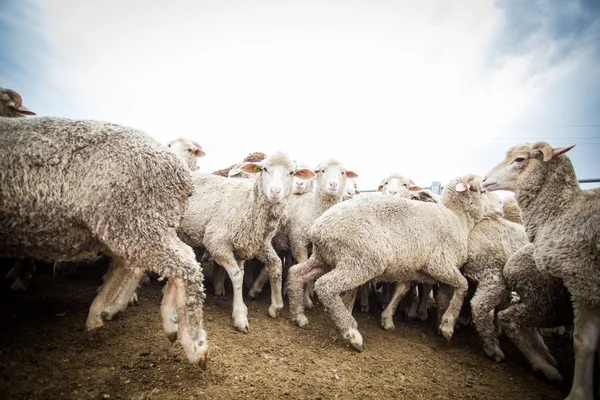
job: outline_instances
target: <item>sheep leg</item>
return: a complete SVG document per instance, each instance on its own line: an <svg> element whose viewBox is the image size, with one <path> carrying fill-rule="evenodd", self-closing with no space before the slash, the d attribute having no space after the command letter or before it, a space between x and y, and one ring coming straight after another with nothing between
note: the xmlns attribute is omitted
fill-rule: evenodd
<svg viewBox="0 0 600 400"><path fill-rule="evenodd" d="M526 303L518 303L511 305L498 313L498 319L503 331L510 339L526 358L534 371L540 371L550 380L561 381L562 377L557 369L547 361L545 357L538 352L535 347L530 329L530 326L534 325L539 311Z"/></svg>
<svg viewBox="0 0 600 400"><path fill-rule="evenodd" d="M16 259L13 267L6 275L4 279L6 280L13 281L17 279L20 275L21 272L23 268L23 260L21 259Z"/></svg>
<svg viewBox="0 0 600 400"><path fill-rule="evenodd" d="M443 336L449 341L453 335L454 327L462 306L466 294L468 289L468 283L466 279L455 266L445 265L439 265L438 268L432 268L431 266L427 269L427 273L434 279L438 280L438 281L454 288L454 291L447 310L443 315L439 329Z"/></svg>
<svg viewBox="0 0 600 400"><path fill-rule="evenodd" d="M496 335L496 327L494 322L495 316L495 309L502 301L506 294L505 285L501 276L492 276L487 279L479 282L474 296L471 301L471 306L474 324L483 344L484 353L491 358L498 362L504 360L504 354L499 346L499 341Z"/></svg>
<svg viewBox="0 0 600 400"><path fill-rule="evenodd" d="M352 313L357 295L359 292L359 290L355 289L342 293L342 295L341 296L345 306L348 310L348 311Z"/></svg>
<svg viewBox="0 0 600 400"><path fill-rule="evenodd" d="M546 345L544 340L540 329L532 329L532 333L533 343L538 352L544 355L547 361L553 366L558 367L558 364L555 359L551 354L550 351Z"/></svg>
<svg viewBox="0 0 600 400"><path fill-rule="evenodd" d="M308 320L304 313L304 308L303 289L306 282L317 278L324 274L325 270L317 264L315 257L312 257L304 262L295 265L290 268L288 276L288 292L290 312L292 320L298 327L306 327L308 323Z"/></svg>
<svg viewBox="0 0 600 400"><path fill-rule="evenodd" d="M244 277L244 284L247 289L251 289L253 286L255 279L255 270L259 267L256 263L256 259L251 259L253 260L249 260L245 263L244 270L245 268Z"/></svg>
<svg viewBox="0 0 600 400"><path fill-rule="evenodd" d="M249 327L247 317L247 307L243 300L242 293L244 272L243 265L243 261L236 261L232 254L225 256L220 256L213 254L215 261L222 266L227 272L232 283L233 289L233 308L232 317L234 321L234 327L241 332L248 333Z"/></svg>
<svg viewBox="0 0 600 400"><path fill-rule="evenodd" d="M271 291L271 304L268 310L269 316L273 318L277 317L279 313L283 308L282 285L282 262L276 252L269 243L265 247L263 251L257 254L257 259L263 263L268 272Z"/></svg>
<svg viewBox="0 0 600 400"><path fill-rule="evenodd" d="M215 296L222 299L226 299L225 284L225 279L227 275L226 269L217 263L215 263L213 277L213 285Z"/></svg>
<svg viewBox="0 0 600 400"><path fill-rule="evenodd" d="M261 271L259 276L254 282L251 288L248 293L249 298L253 299L261 293L265 283L269 280L269 271L267 267L265 266Z"/></svg>
<svg viewBox="0 0 600 400"><path fill-rule="evenodd" d="M361 335L357 329L357 323L350 312L345 307L340 296L342 292L356 289L357 285L364 284L374 277L372 273L369 269L357 268L351 268L351 273L348 273L348 268L344 268L344 261L338 263L337 268L320 277L315 283L315 291L318 297L344 338L359 352L363 350L363 340Z"/></svg>
<svg viewBox="0 0 600 400"><path fill-rule="evenodd" d="M369 286L368 284L364 284L359 287L361 312L366 313L369 311L369 297L370 293Z"/></svg>
<svg viewBox="0 0 600 400"><path fill-rule="evenodd" d="M163 329L169 340L173 343L177 338L178 330L177 321L178 323L177 312L177 307L176 298L177 296L175 284L170 281L172 280L167 280L165 287L160 309L163 323Z"/></svg>
<svg viewBox="0 0 600 400"><path fill-rule="evenodd" d="M189 361L194 364L198 364L201 368L205 368L208 356L208 343L205 331L203 327L203 304L205 297L202 271L192 248L184 244L173 231L172 236L162 239L163 246L154 246L138 251L139 257L136 264L147 266L150 271L169 278L169 284L175 286L175 300L177 312L178 339Z"/></svg>
<svg viewBox="0 0 600 400"><path fill-rule="evenodd" d="M28 287L31 277L35 274L36 270L34 259L30 258L26 258L22 262L19 259L19 268L15 267L18 271L18 275L14 281L11 286L11 290L16 291L26 291ZM11 272L9 270L9 275Z"/></svg>
<svg viewBox="0 0 600 400"><path fill-rule="evenodd" d="M391 299L387 306L381 315L381 325L384 329L389 330L396 329L393 321L393 317L396 311L398 305L401 300L410 289L412 283L408 282L396 282L395 289Z"/></svg>
<svg viewBox="0 0 600 400"><path fill-rule="evenodd" d="M86 329L89 331L103 326L105 321L111 320L116 314L125 309L131 299L133 294L139 283L144 272L143 269L130 266L128 262L121 258L114 257L115 266L106 281L103 288L98 294L90 307L86 324Z"/></svg>
<svg viewBox="0 0 600 400"><path fill-rule="evenodd" d="M314 306L311 296L314 290L314 279L309 279L311 280L305 281L304 288L304 309L312 310ZM303 244L299 245L292 245L292 256L300 263L305 262L308 258L308 253L306 247Z"/></svg>
<svg viewBox="0 0 600 400"><path fill-rule="evenodd" d="M417 318L418 299L417 286L417 282L412 282L408 290L408 308L405 315L407 320L413 320Z"/></svg>
<svg viewBox="0 0 600 400"><path fill-rule="evenodd" d="M295 264L292 255L289 251L285 253L283 262L284 262L283 274L282 281L285 282L287 281L287 276L290 268ZM282 292L283 296L286 296L287 292L287 285L288 284L284 283Z"/></svg>
<svg viewBox="0 0 600 400"><path fill-rule="evenodd" d="M432 290L432 285L423 283L419 283L419 302L417 314L417 318L421 321L428 321L428 302L430 294Z"/></svg>
<svg viewBox="0 0 600 400"><path fill-rule="evenodd" d="M574 300L574 332L573 339L575 363L572 387L566 400L585 399L591 399L594 397L593 393L594 373L594 361L598 347L598 342L600 338L600 310L591 307Z"/></svg>

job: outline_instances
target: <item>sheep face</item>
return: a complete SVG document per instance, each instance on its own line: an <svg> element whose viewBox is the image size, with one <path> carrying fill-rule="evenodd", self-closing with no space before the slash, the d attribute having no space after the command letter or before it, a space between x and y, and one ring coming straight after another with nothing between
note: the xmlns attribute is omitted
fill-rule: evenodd
<svg viewBox="0 0 600 400"><path fill-rule="evenodd" d="M296 194L301 194L306 193L312 191L312 190L314 186L314 179L302 179L298 177L294 177L294 182L293 193Z"/></svg>
<svg viewBox="0 0 600 400"><path fill-rule="evenodd" d="M543 172L549 162L554 158L565 153L574 147L574 145L566 147L552 148L547 142L539 142L532 144L523 144L512 147L507 152L506 158L489 172L483 180L483 187L487 190L506 190L514 192L519 185L519 181L530 179L531 175L540 176L544 176Z"/></svg>
<svg viewBox="0 0 600 400"><path fill-rule="evenodd" d="M301 179L310 179L315 177L314 172L305 168L297 169L296 163L283 153L277 153L260 162L249 162L244 164L240 169L244 172L250 174L261 174L258 178L262 180L262 188L268 200L273 203L278 203L284 201L292 192L294 178L297 177Z"/></svg>
<svg viewBox="0 0 600 400"><path fill-rule="evenodd" d="M348 178L347 176L343 197L344 195L344 200L347 200L352 198L356 195L360 194L360 191L358 190L356 180L353 178Z"/></svg>
<svg viewBox="0 0 600 400"><path fill-rule="evenodd" d="M503 203L499 196L492 192L488 192L482 188L481 193L481 198L483 205L483 213L484 217L504 217Z"/></svg>
<svg viewBox="0 0 600 400"><path fill-rule="evenodd" d="M198 170L196 159L205 155L205 153L200 145L196 142L181 138L179 138L170 141L167 145L173 152L181 157L192 171Z"/></svg>
<svg viewBox="0 0 600 400"><path fill-rule="evenodd" d="M347 178L357 178L358 176L355 172L347 170L338 160L327 160L320 163L315 171L317 175L316 181L317 191L335 196L342 195L345 187Z"/></svg>
<svg viewBox="0 0 600 400"><path fill-rule="evenodd" d="M417 191L422 189L415 185L413 181L401 175L397 174L393 174L382 180L378 187L377 191L385 195L396 196L406 198L410 198L410 191Z"/></svg>

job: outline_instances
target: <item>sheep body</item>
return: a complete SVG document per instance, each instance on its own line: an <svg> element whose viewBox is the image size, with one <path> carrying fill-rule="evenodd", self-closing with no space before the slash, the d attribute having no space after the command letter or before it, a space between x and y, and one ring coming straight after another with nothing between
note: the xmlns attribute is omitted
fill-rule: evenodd
<svg viewBox="0 0 600 400"><path fill-rule="evenodd" d="M86 324L87 329L97 328L125 307L140 279L144 267L176 280L180 295L176 314L180 322L177 334L190 361L202 364L206 362L208 346L202 323L203 286L201 272L191 249L178 239L176 232L188 199L193 190L190 173L176 156L141 131L105 122L36 117L23 119L0 118L0 257L31 257L48 261L76 260L95 257L100 250L116 260L117 266L114 277L92 303Z"/></svg>
<svg viewBox="0 0 600 400"><path fill-rule="evenodd" d="M340 293L353 289L372 279L402 283L407 291L409 282L414 280L428 282L440 281L455 287L454 295L440 328L443 335L449 340L467 288L467 282L457 269L467 258L467 240L469 232L483 215L478 183L471 177L454 181L445 188L442 198L443 205L412 201L392 196L358 198L333 206L316 220L311 230L313 252L309 260L290 268L288 290L292 320L301 327L309 323L304 313L299 291L302 283L310 279L318 278L314 289L336 325L346 339L358 350L362 350L362 337L356 329L356 322L339 297ZM382 314L384 326L393 316Z"/></svg>

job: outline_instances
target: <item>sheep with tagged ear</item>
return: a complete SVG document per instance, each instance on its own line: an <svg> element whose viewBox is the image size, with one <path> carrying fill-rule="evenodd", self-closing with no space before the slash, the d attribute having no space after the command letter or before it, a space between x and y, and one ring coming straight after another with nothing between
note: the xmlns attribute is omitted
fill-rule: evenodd
<svg viewBox="0 0 600 400"><path fill-rule="evenodd" d="M305 194L292 196L285 210L279 226L273 240L273 246L276 250L281 252L289 250L293 259L299 262L305 261L308 257L311 246L310 229L313 223L321 214L332 206L342 201L347 178L355 178L359 177L354 171L348 170L339 160L329 159L320 163L314 171L316 175L315 182L316 188L314 192L309 192ZM265 277L263 272L249 293L249 297L254 297L261 292ZM310 297L310 286L306 284L305 299L305 307L312 308L312 301Z"/></svg>
<svg viewBox="0 0 600 400"><path fill-rule="evenodd" d="M208 355L208 344L203 324L203 307L204 291L200 267L191 248L178 239L177 232L185 206L193 190L190 172L177 157L160 144L139 130L105 122L43 117L29 118L0 118L0 226L0 257L29 257L49 261L75 261L96 257L100 251L111 256L117 265L104 288L96 297L90 308L85 328L92 330L99 328L126 308L145 268L167 277L176 288L175 306L172 314L163 316L163 320L175 318L179 321L178 329L168 333L172 340L178 339L190 361L205 366Z"/></svg>
<svg viewBox="0 0 600 400"><path fill-rule="evenodd" d="M260 162L250 162L242 165L242 172L258 174L256 179L233 179L207 174L197 174L193 176L194 194L190 199L182 220L179 232L182 238L191 246L207 251L212 259L226 270L231 280L234 292L233 297L233 322L236 329L243 332L248 332L247 308L242 297L242 289L244 273L244 261L255 257L266 265L271 283L271 303L268 312L274 319L283 307L281 288L282 270L281 262L271 243L274 234L292 191L294 176L309 179L315 176L313 171L306 169L297 169L295 162L282 152L276 152ZM170 291L168 287L165 296Z"/></svg>
<svg viewBox="0 0 600 400"><path fill-rule="evenodd" d="M199 168L197 164L197 158L205 156L205 153L200 145L196 142L188 139L182 138L177 138L172 140L167 143L167 147L180 156L182 160L184 160L186 164L190 169L192 171L197 171Z"/></svg>
<svg viewBox="0 0 600 400"><path fill-rule="evenodd" d="M404 287L390 303L394 308L413 280L432 283L439 281L454 287L454 294L439 329L446 339L450 340L467 288L467 282L458 269L467 259L467 244L469 232L482 217L483 209L479 180L472 175L452 180L444 189L442 196L443 206L390 196L358 198L337 204L321 215L312 226L310 236L313 246L313 253L309 259L296 265L290 269L288 281L288 292L292 320L300 327L305 327L308 323L304 310L302 287L309 280L316 279L315 290L321 302L346 340L357 350L362 351L363 341L356 322L340 297L341 292L352 290L372 279L395 282ZM393 323L391 310L386 309L382 314L382 325L389 328Z"/></svg>
<svg viewBox="0 0 600 400"><path fill-rule="evenodd" d="M554 148L545 141L532 144L520 144L509 149L504 160L488 173L482 185L488 190L506 190L514 192L529 240L534 246L533 258L538 269L563 281L571 295L575 312L574 329L574 344L575 364L573 382L569 396L570 399L593 398L593 377L594 361L600 337L600 189L581 190L572 164L566 153L575 146Z"/></svg>

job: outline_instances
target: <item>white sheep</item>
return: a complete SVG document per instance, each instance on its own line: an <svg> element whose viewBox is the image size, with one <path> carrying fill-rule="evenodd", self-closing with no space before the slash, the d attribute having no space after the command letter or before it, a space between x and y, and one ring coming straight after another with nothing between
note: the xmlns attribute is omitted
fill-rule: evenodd
<svg viewBox="0 0 600 400"><path fill-rule="evenodd" d="M167 143L167 147L181 157L184 161L191 171L197 171L199 168L197 164L197 158L205 156L205 153L200 145L196 142L188 139L182 138L178 138L172 140Z"/></svg>
<svg viewBox="0 0 600 400"><path fill-rule="evenodd" d="M505 159L488 173L482 185L488 190L506 190L514 192L529 240L535 246L533 255L537 269L562 280L572 297L575 312L574 329L574 345L575 363L572 387L568 399L592 399L594 361L600 336L600 189L581 190L572 163L565 154L574 146L554 148L544 141L532 144L522 144L509 148Z"/></svg>
<svg viewBox="0 0 600 400"><path fill-rule="evenodd" d="M275 231L291 193L294 176L310 179L315 175L310 169L296 169L296 164L285 154L278 152L259 162L246 163L241 168L243 172L259 174L255 180L225 178L210 174L194 174L193 179L195 191L189 201L181 223L180 236L190 245L199 249L205 249L213 260L227 271L233 286L233 315L234 327L239 331L248 332L247 309L242 297L242 290L244 271L244 261L255 257L264 263L269 272L271 283L271 303L268 314L274 319L283 306L281 290L282 269L281 262L271 243Z"/></svg>
<svg viewBox="0 0 600 400"><path fill-rule="evenodd" d="M393 196L373 196L340 203L330 208L316 220L311 230L313 253L308 260L293 267L289 270L288 291L292 320L300 327L307 326L308 320L304 314L302 295L302 284L311 279L316 279L315 290L320 300L345 338L360 352L363 348L363 341L356 322L344 305L339 295L373 279L403 283L406 292L411 281L441 282L454 287L454 294L439 329L446 339L450 340L468 285L458 268L466 261L468 233L482 217L482 206L479 182L473 175L451 181L445 188L442 197L442 205L413 201ZM382 316L383 326L393 324L392 317L384 312Z"/></svg>
<svg viewBox="0 0 600 400"><path fill-rule="evenodd" d="M200 267L191 249L179 239L176 232L188 199L193 190L190 171L170 151L141 131L105 122L43 117L27 118L0 118L0 239L0 257L30 257L48 261L68 261L95 257L100 251L111 256L117 265L112 277L91 305L86 325L87 330L97 329L125 308L145 268L169 277L178 288L175 315L179 321L177 336L189 360L202 366L206 363L208 348L202 317L204 292ZM174 317L163 313L163 320Z"/></svg>
<svg viewBox="0 0 600 400"><path fill-rule="evenodd" d="M329 159L320 163L315 170L316 174L315 183L316 188L314 192L310 192L300 195L295 195L291 197L286 207L278 228L273 238L273 246L276 251L283 252L289 250L293 259L300 263L308 259L311 244L309 232L313 223L321 214L332 206L342 201L347 178L355 178L359 176L353 171L347 170L342 163L334 159ZM250 298L261 292L264 281L264 276L255 281L253 288L249 293ZM310 284L306 284L305 294L305 307L312 308L312 301L310 297Z"/></svg>

